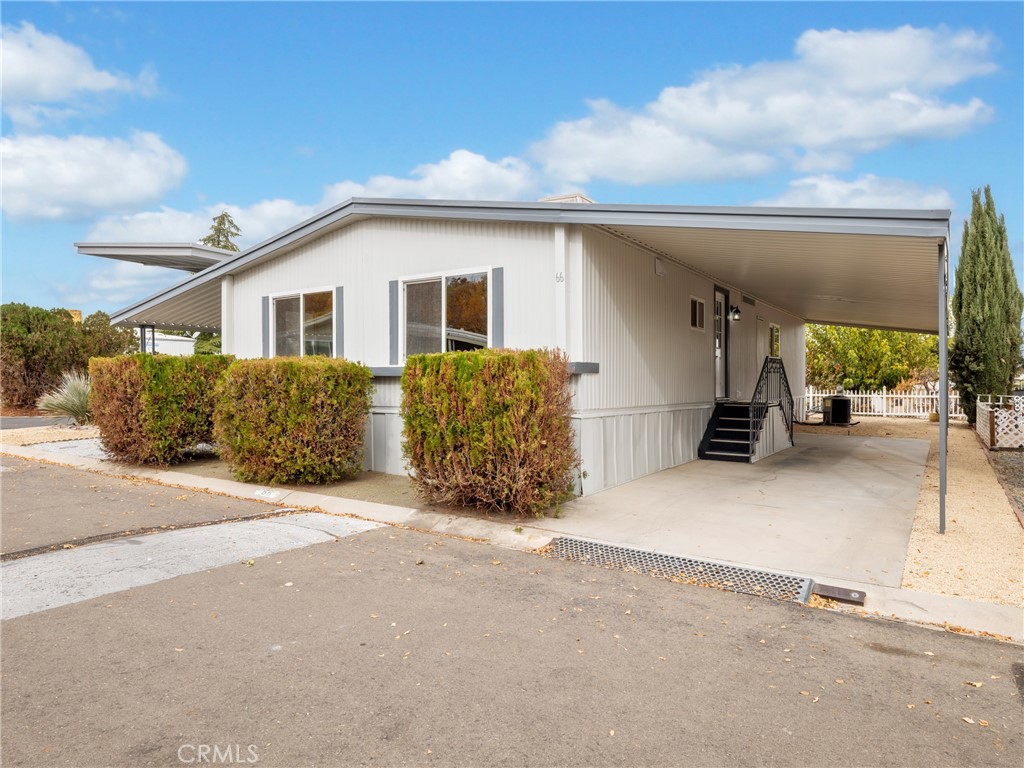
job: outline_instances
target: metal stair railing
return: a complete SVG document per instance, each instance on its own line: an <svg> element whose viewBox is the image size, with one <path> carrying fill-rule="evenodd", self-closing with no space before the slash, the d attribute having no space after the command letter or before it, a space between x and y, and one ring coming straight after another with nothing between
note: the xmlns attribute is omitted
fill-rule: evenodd
<svg viewBox="0 0 1024 768"><path fill-rule="evenodd" d="M793 427L794 399L790 388L782 357L766 357L764 361L750 405L750 426L749 441L751 456L753 456L762 423L766 416L769 407L776 404L780 406L792 446L793 442Z"/></svg>

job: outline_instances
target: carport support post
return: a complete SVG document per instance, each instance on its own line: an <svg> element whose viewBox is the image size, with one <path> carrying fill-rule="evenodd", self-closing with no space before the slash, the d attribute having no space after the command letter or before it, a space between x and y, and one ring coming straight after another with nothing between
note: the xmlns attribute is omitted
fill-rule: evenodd
<svg viewBox="0 0 1024 768"><path fill-rule="evenodd" d="M941 242L938 247L938 306L939 316L938 320L939 336L939 419L939 533L944 535L946 524L946 508L947 441L949 393L948 372L948 257L947 242Z"/></svg>

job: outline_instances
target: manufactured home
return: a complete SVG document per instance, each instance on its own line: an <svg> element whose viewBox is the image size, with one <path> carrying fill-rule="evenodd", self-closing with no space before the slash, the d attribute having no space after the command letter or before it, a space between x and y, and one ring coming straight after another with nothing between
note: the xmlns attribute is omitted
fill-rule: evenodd
<svg viewBox="0 0 1024 768"><path fill-rule="evenodd" d="M584 472L580 491L587 495L700 457L756 459L791 445L792 402L788 393L804 393L805 323L812 322L943 333L950 211L692 207L601 204L563 201L523 203L373 199L352 199L238 254L182 244L77 244L81 253L173 266L194 272L179 283L114 314L118 325L222 333L222 351L244 358L321 354L359 361L371 367L377 380L365 453L367 469L402 475L400 377L407 354L481 347L561 348L573 365L574 425Z"/></svg>

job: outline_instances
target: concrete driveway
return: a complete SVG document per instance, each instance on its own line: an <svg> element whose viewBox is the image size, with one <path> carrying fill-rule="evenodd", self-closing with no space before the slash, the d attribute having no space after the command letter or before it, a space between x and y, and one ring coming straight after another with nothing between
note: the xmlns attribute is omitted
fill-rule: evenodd
<svg viewBox="0 0 1024 768"><path fill-rule="evenodd" d="M922 440L800 434L794 447L753 464L695 461L565 504L562 517L539 520L534 525L557 533L665 553L741 564L816 578L899 587L916 505L930 445Z"/></svg>

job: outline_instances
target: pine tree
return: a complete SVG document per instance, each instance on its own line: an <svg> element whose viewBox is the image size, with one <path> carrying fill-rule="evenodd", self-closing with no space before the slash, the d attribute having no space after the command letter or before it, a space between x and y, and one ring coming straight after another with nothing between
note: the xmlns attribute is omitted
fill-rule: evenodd
<svg viewBox="0 0 1024 768"><path fill-rule="evenodd" d="M951 307L955 328L949 363L951 376L960 391L961 402L970 424L975 422L977 396L1008 394L1017 371L1021 365L1021 326L1024 298L1018 285L1009 250L1005 218L997 213L990 188L986 185L983 204L980 190L973 191L971 216L964 226L960 258L956 273Z"/></svg>
<svg viewBox="0 0 1024 768"><path fill-rule="evenodd" d="M239 250L232 238L239 236L241 232L228 211L224 210L221 214L213 218L209 234L198 241L209 246L235 252Z"/></svg>

